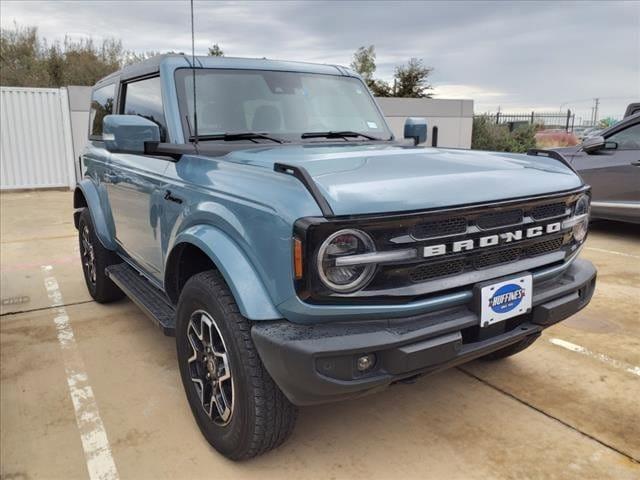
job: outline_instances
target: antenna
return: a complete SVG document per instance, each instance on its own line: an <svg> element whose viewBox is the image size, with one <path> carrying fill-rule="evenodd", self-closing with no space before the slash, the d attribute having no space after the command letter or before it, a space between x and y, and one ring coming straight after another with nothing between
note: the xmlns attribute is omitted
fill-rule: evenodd
<svg viewBox="0 0 640 480"><path fill-rule="evenodd" d="M193 93L193 102L194 124L194 146L197 154L198 152L198 123L197 119L196 96L196 84L195 61L195 51L194 28L194 17L193 0L190 0L191 20L192 59L192 71Z"/></svg>

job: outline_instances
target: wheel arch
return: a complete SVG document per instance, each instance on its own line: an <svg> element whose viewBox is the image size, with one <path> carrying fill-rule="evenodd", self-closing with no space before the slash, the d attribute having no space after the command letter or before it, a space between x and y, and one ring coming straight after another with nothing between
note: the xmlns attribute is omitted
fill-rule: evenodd
<svg viewBox="0 0 640 480"><path fill-rule="evenodd" d="M272 320L282 318L272 301L263 283L248 259L237 244L226 234L219 229L209 225L197 225L189 228L177 236L165 263L164 286L165 292L172 302L177 303L182 287L191 276L212 268L220 272L233 294L242 315L251 320Z"/></svg>
<svg viewBox="0 0 640 480"><path fill-rule="evenodd" d="M96 187L92 181L88 179L84 179L77 184L74 193L73 203L74 209L74 225L78 228L80 213L83 208L88 208L98 238L104 247L110 250L116 250L117 246L110 232L104 210Z"/></svg>

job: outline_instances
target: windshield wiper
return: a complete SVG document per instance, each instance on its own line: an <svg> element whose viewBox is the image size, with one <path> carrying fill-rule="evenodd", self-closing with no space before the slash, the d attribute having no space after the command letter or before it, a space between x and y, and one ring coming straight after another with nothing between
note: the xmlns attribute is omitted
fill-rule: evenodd
<svg viewBox="0 0 640 480"><path fill-rule="evenodd" d="M239 132L237 133L224 133L220 134L198 135L198 141L221 140L227 141L244 140L248 140L263 139L272 141L281 144L285 141L277 137L273 137L265 133L249 132ZM195 136L191 136L189 139L192 143L195 139Z"/></svg>
<svg viewBox="0 0 640 480"><path fill-rule="evenodd" d="M382 141L383 139L363 133L359 132L351 131L328 131L326 132L311 132L303 133L300 137L304 139L307 138L349 138L362 137L367 139L372 140Z"/></svg>

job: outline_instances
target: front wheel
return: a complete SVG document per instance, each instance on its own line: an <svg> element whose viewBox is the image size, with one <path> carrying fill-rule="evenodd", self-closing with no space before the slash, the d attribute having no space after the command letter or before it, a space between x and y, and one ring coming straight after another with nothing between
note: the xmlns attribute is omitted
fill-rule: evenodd
<svg viewBox="0 0 640 480"><path fill-rule="evenodd" d="M80 214L78 223L79 243L79 247L85 281L88 290L93 299L100 303L106 303L117 300L124 297L124 293L113 283L106 273L107 266L123 262L119 258L116 253L105 248L97 237L90 213L88 208L84 208Z"/></svg>
<svg viewBox="0 0 640 480"><path fill-rule="evenodd" d="M230 459L241 460L259 455L282 444L293 431L297 414L297 410L282 393L264 368L251 339L249 321L242 316L228 287L217 271L207 271L191 277L184 287L179 300L177 310L176 338L179 367L185 392L193 414L202 434L215 449Z"/></svg>

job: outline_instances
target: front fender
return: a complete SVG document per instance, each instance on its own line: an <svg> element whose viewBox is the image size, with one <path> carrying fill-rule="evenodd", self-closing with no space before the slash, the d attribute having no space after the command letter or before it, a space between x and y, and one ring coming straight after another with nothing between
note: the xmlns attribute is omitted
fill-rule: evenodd
<svg viewBox="0 0 640 480"><path fill-rule="evenodd" d="M74 193L74 208L79 208L81 205L78 200L78 190L82 193L88 207L97 236L104 247L110 250L116 250L117 246L113 237L111 234L103 206L96 185L89 179L83 179L76 185L76 189ZM77 225L77 217L76 220L76 227Z"/></svg>
<svg viewBox="0 0 640 480"><path fill-rule="evenodd" d="M268 294L266 289L252 265L236 243L229 236L219 229L210 225L195 225L183 231L176 238L171 252L182 243L189 243L195 246L205 253L218 268L231 290L243 316L252 320L271 320L283 318L276 309ZM169 280L165 278L165 286Z"/></svg>

